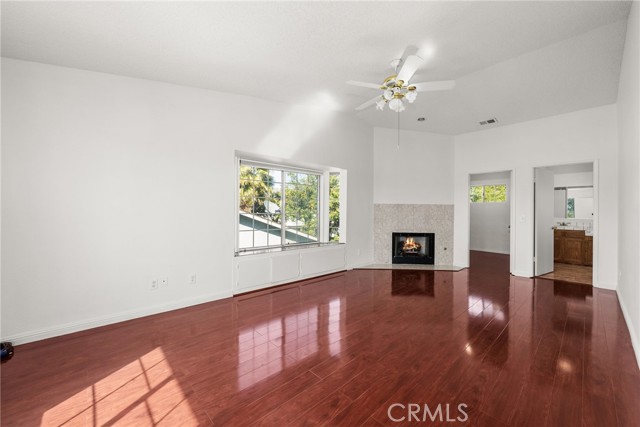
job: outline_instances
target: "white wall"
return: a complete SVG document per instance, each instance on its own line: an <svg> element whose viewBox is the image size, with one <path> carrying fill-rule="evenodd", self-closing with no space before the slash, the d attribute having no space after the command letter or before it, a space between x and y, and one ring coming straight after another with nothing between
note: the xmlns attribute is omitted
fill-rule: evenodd
<svg viewBox="0 0 640 427"><path fill-rule="evenodd" d="M397 129L374 128L374 203L379 204L453 204L453 137L449 135L443 135L425 132L401 131L399 148Z"/></svg>
<svg viewBox="0 0 640 427"><path fill-rule="evenodd" d="M554 187L565 187L588 186L593 186L593 172L580 172L578 173L564 173L562 174L554 173Z"/></svg>
<svg viewBox="0 0 640 427"><path fill-rule="evenodd" d="M620 188L618 229L619 233L619 278L618 295L631 335L638 361L640 366L640 205L640 122L640 6L636 0L632 5L627 27L627 33L621 70L617 105L619 141L619 176Z"/></svg>
<svg viewBox="0 0 640 427"><path fill-rule="evenodd" d="M373 132L367 125L352 116L322 108L301 108L248 97L2 58L2 254L2 338L23 342L232 295L236 208L234 204L234 150L348 169L348 202L347 266L372 262ZM169 286L152 292L147 288L150 277L169 277ZM197 285L186 285L190 273L197 273ZM319 93L319 99L331 100Z"/></svg>
<svg viewBox="0 0 640 427"><path fill-rule="evenodd" d="M391 263L391 233L400 231L423 232L435 233L435 264L448 265L452 264L453 221L453 136L411 131L401 131L398 145L398 129L374 128L374 259L376 263ZM392 114L385 111L380 114Z"/></svg>
<svg viewBox="0 0 640 427"><path fill-rule="evenodd" d="M510 178L502 179L483 179L478 175L471 177L470 185L507 185L507 202L501 203L470 203L470 249L473 250L505 254L509 254L510 240Z"/></svg>
<svg viewBox="0 0 640 427"><path fill-rule="evenodd" d="M569 188L567 192L567 197L570 198L593 198L594 196L593 188Z"/></svg>
<svg viewBox="0 0 640 427"><path fill-rule="evenodd" d="M617 146L616 109L615 104L492 129L455 136L455 185L454 264L468 267L469 235L469 206L467 192L470 174L501 170L512 170L514 183L511 194L515 210L515 222L511 224L511 231L514 235L514 246L511 251L514 265L514 274L522 276L533 276L533 168L538 167L596 161L598 182L593 183L599 190L599 217L594 226L598 238L594 242L594 252L599 264L595 268L594 281L597 286L614 289L616 285L617 255L617 213L618 209L617 172Z"/></svg>

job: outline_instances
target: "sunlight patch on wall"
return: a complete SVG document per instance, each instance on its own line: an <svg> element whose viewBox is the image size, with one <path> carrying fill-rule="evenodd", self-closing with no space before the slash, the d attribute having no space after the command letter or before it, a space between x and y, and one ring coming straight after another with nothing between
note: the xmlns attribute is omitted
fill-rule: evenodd
<svg viewBox="0 0 640 427"><path fill-rule="evenodd" d="M293 106L265 137L258 145L257 149L261 152L288 157L295 153L302 147L321 129L326 125L330 117L335 114L335 111L338 105L335 99L329 94L325 92L321 92L312 97L308 100L300 103L304 106ZM277 147L286 150L277 154L272 151Z"/></svg>

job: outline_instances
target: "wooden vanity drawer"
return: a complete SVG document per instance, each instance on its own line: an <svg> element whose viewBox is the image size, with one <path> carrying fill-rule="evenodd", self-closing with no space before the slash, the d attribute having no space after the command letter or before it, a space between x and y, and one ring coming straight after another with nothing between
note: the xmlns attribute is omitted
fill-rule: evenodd
<svg viewBox="0 0 640 427"><path fill-rule="evenodd" d="M584 230L562 230L564 235L564 237L577 238L584 238L585 234Z"/></svg>

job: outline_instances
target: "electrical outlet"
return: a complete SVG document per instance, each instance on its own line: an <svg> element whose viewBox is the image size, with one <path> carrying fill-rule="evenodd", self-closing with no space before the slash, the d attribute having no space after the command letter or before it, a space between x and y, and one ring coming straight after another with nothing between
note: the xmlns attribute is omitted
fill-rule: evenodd
<svg viewBox="0 0 640 427"><path fill-rule="evenodd" d="M149 289L153 291L153 290L157 290L159 286L159 282L158 279L153 278L155 279L150 279L149 284Z"/></svg>
<svg viewBox="0 0 640 427"><path fill-rule="evenodd" d="M168 287L168 277L164 277L160 279L159 284L160 287Z"/></svg>
<svg viewBox="0 0 640 427"><path fill-rule="evenodd" d="M197 282L197 277L195 273L193 273L189 275L188 282L191 285L195 285Z"/></svg>

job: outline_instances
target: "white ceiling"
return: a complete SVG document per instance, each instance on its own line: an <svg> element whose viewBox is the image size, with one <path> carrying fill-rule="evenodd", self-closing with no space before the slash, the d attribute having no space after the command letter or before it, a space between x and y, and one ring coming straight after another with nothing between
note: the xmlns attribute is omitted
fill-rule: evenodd
<svg viewBox="0 0 640 427"><path fill-rule="evenodd" d="M451 134L457 134L482 129L477 122L496 116L499 126L615 102L630 1L410 2L2 2L2 56L248 95L288 103L312 104L356 114L353 108L376 95L374 90L345 85L346 80L380 82L393 71L387 64L413 46L427 59L411 82L455 79L458 87L448 92L421 93L415 103L401 115L401 128ZM357 115L374 126L397 127L397 114L369 109ZM428 119L422 123L415 120L422 115Z"/></svg>

